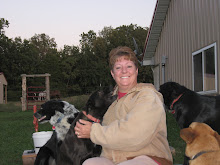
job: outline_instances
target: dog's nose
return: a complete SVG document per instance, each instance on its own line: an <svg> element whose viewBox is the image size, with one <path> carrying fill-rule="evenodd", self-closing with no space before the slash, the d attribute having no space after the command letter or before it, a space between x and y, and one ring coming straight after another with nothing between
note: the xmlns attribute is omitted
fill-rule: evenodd
<svg viewBox="0 0 220 165"><path fill-rule="evenodd" d="M38 119L42 116L37 112L33 114L35 118L36 117Z"/></svg>

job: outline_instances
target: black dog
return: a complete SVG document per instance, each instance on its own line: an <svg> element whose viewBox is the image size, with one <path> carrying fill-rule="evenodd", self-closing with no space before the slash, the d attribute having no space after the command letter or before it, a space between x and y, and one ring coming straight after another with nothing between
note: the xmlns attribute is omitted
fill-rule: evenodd
<svg viewBox="0 0 220 165"><path fill-rule="evenodd" d="M212 127L212 129L213 129L219 133L220 133L220 96L211 96L201 95L184 87L177 83L173 82L168 82L161 85L160 88L159 92L161 92L163 96L165 105L168 109L173 110L172 112L180 128L187 128L193 122L198 122L205 123ZM186 156L184 159L184 165L188 165L188 159Z"/></svg>
<svg viewBox="0 0 220 165"><path fill-rule="evenodd" d="M161 92L163 96L165 105L170 109L173 110L173 113L176 120L181 129L189 127L189 125L193 122L200 122L205 123L212 127L212 129L213 129L219 133L220 133L220 96L213 96L201 95L184 87L177 83L173 82L168 82L161 85L160 88L159 92Z"/></svg>
<svg viewBox="0 0 220 165"><path fill-rule="evenodd" d="M101 146L95 146L89 139L85 140L85 139L77 141L74 133L72 135L69 130L68 137L66 134L70 127L71 123L73 128L77 120L81 118L86 119L81 111L80 114L76 108L72 105L64 101L49 101L42 105L41 110L34 114L40 121L42 123L48 121L57 128L55 130L50 140L42 147L40 149L35 161L35 165L46 165L50 164L55 165L55 164L59 165L68 164L72 161L77 161L83 159L79 162L83 162L87 158L100 155L101 150ZM111 103L116 99L116 96L112 96L112 87L106 89L97 91L92 94L88 100L85 107L86 113L88 113L94 117L102 119L103 116L106 111ZM76 152L75 154L82 152L83 153L82 158L75 156L70 158L68 153L68 151L72 152ZM77 148L77 146L82 145L87 146L87 142L89 148ZM72 144L68 146L64 145L68 143ZM64 146L60 147L63 142ZM73 145L74 142L78 144ZM63 153L67 153L66 155ZM76 118L74 122L73 121ZM76 165L76 163L73 164Z"/></svg>
<svg viewBox="0 0 220 165"><path fill-rule="evenodd" d="M108 89L105 89L101 91L96 91L96 92L92 94L87 103L85 109L85 111L80 112L72 124L67 134L60 147L59 148L59 154L57 160L57 164L60 165L80 165L87 159L93 157L99 156L101 152L101 146L97 145L96 145L89 139L82 139L78 138L75 134L74 128L76 124L76 122L80 119L82 119L93 122L101 122L104 115L108 108L116 98L116 96L112 96L113 91Z"/></svg>
<svg viewBox="0 0 220 165"><path fill-rule="evenodd" d="M67 102L63 101L51 100L41 105L41 109L34 114L34 115L38 120L40 124L42 124L48 122L55 127L55 131L53 132L52 136L44 146L40 148L35 161L35 165L55 165L56 163L57 153L57 149L60 145L61 144L73 121L78 114L79 112L75 107Z"/></svg>

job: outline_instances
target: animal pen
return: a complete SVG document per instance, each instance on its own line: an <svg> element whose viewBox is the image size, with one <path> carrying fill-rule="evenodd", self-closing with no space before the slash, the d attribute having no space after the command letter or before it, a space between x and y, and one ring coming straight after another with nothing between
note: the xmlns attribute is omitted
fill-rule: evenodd
<svg viewBox="0 0 220 165"><path fill-rule="evenodd" d="M41 102L50 100L50 87L49 80L50 74L46 73L44 74L37 74L29 75L23 74L21 75L22 79L22 95L21 99L22 107L22 111L25 111L29 109L33 109L33 104L30 103L34 103L36 104L37 102ZM27 87L27 77L33 77L31 78L38 77L45 77L45 87L41 86L33 86ZM42 91L33 91L33 89L38 89ZM30 101L29 98L30 98L34 99ZM45 89L43 92L42 89ZM31 107L31 108L28 107L32 106ZM31 93L31 97L30 95Z"/></svg>

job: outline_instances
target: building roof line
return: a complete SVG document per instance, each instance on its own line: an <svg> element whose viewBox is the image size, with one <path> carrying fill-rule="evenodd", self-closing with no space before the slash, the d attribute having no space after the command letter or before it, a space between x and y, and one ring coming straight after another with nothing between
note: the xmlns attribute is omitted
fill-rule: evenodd
<svg viewBox="0 0 220 165"><path fill-rule="evenodd" d="M142 61L151 59L154 55L155 54L157 45L159 41L160 36L164 23L170 3L171 0L157 0L155 7L155 8L151 23L147 36L144 47Z"/></svg>

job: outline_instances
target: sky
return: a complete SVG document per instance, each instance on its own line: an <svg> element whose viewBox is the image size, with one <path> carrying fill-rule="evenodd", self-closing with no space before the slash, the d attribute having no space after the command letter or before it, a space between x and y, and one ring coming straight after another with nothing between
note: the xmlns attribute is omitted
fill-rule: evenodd
<svg viewBox="0 0 220 165"><path fill-rule="evenodd" d="M157 0L0 0L1 7L0 10L0 18L3 18L9 21L9 28L5 28L5 35L10 38L20 37L23 39L29 39L36 34L44 33L50 37L55 39L58 47L62 49L64 45L75 46L79 45L80 36L83 32L87 34L90 29L97 33L105 27L109 27L110 26L114 28L124 25L136 24L141 27L145 28L150 26L155 6Z"/></svg>

